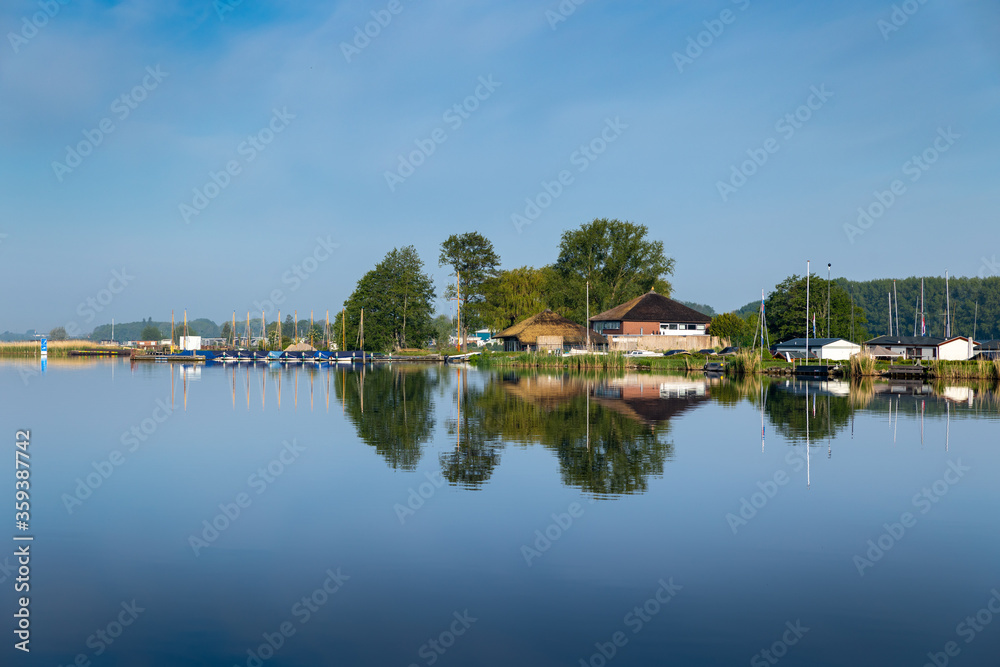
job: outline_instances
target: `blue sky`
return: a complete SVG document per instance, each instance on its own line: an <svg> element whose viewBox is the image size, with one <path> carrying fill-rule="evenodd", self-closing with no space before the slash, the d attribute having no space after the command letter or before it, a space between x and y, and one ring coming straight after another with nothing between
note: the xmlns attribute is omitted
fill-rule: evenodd
<svg viewBox="0 0 1000 667"><path fill-rule="evenodd" d="M442 289L449 277L437 266L438 244L450 234L478 230L491 238L506 268L553 262L561 232L602 216L644 223L675 259L674 296L733 310L813 261L813 268L856 279L996 272L1000 83L1000 4L980 2L896 2L874 2L585 2L559 15L560 2L276 2L12 0L0 7L0 261L3 267L0 330L45 329L75 321L84 331L109 320L167 319L171 309L220 321L253 309L278 290L283 313L338 310L360 276L394 247L414 244ZM547 205L530 224L516 228L511 215L525 215L528 198ZM347 54L344 48L375 18L386 23ZM425 147L412 174L398 163L420 148ZM858 207L881 215L858 227ZM83 144L79 163L66 151ZM925 152L932 164L910 162Z"/></svg>

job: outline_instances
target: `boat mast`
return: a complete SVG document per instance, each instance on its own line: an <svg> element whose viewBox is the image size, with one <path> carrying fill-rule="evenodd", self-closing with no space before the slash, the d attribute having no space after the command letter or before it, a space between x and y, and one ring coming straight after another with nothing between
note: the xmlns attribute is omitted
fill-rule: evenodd
<svg viewBox="0 0 1000 667"><path fill-rule="evenodd" d="M949 278L947 269L946 272L946 315L945 336L946 340L951 338L951 324L950 301Z"/></svg>
<svg viewBox="0 0 1000 667"><path fill-rule="evenodd" d="M805 361L808 362L809 358L809 313L810 291L810 260L807 260L807 290L806 313L806 325L805 348Z"/></svg>
<svg viewBox="0 0 1000 667"><path fill-rule="evenodd" d="M888 292L889 312L889 330L888 334L891 338L893 332L892 311L892 297L891 292Z"/></svg>
<svg viewBox="0 0 1000 667"><path fill-rule="evenodd" d="M282 350L281 343L282 345L281 327L280 308L277 312L276 334L277 346L278 351Z"/></svg>
<svg viewBox="0 0 1000 667"><path fill-rule="evenodd" d="M896 331L898 337L900 334L900 330L898 310L898 297L896 289L896 281L894 278L893 283L893 294L895 302L896 326Z"/></svg>
<svg viewBox="0 0 1000 667"><path fill-rule="evenodd" d="M456 322L457 332L457 349L460 353L462 351L461 320L461 307L460 284L460 271L456 271Z"/></svg>

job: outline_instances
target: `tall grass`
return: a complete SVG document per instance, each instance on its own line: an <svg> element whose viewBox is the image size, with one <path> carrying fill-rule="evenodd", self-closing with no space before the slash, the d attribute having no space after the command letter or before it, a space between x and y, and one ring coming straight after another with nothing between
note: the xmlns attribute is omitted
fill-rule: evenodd
<svg viewBox="0 0 1000 667"><path fill-rule="evenodd" d="M852 378L872 377L878 374L876 359L870 354L866 352L861 352L850 357L849 364L849 373Z"/></svg>
<svg viewBox="0 0 1000 667"><path fill-rule="evenodd" d="M592 369L613 370L624 370L626 366L625 358L622 353L613 352L607 355L561 355L531 352L519 353L484 353L471 358L469 363L486 368L556 368L570 370Z"/></svg>
<svg viewBox="0 0 1000 667"><path fill-rule="evenodd" d="M956 380L979 379L993 381L1000 381L1000 359L987 360L981 359L973 361L934 361L928 373L937 379Z"/></svg>
<svg viewBox="0 0 1000 667"><path fill-rule="evenodd" d="M40 341L15 341L13 342L0 342L0 357L31 358L40 358ZM48 341L46 354L50 357L59 357L68 356L71 350L83 350L100 349L104 347L95 342L87 340L66 340L62 341Z"/></svg>
<svg viewBox="0 0 1000 667"><path fill-rule="evenodd" d="M742 349L730 358L727 368L738 375L758 374L762 372L762 361L759 353L751 349Z"/></svg>

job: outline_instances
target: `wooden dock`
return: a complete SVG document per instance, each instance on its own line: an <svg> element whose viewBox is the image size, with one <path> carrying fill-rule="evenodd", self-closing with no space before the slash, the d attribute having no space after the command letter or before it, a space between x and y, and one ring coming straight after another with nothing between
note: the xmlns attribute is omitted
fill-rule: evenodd
<svg viewBox="0 0 1000 667"><path fill-rule="evenodd" d="M832 373L833 367L826 365L801 364L794 367L792 372L796 375L806 375L827 377Z"/></svg>
<svg viewBox="0 0 1000 667"><path fill-rule="evenodd" d="M887 370L883 372L883 377L909 379L922 379L928 370L921 365L909 366L891 365Z"/></svg>
<svg viewBox="0 0 1000 667"><path fill-rule="evenodd" d="M68 352L69 356L80 357L96 357L119 356L128 356L132 353L130 348L109 348L107 349L93 349L71 350Z"/></svg>
<svg viewBox="0 0 1000 667"><path fill-rule="evenodd" d="M187 363L192 364L205 363L206 359L204 356L192 355L148 354L137 354L130 357L134 361L170 363Z"/></svg>

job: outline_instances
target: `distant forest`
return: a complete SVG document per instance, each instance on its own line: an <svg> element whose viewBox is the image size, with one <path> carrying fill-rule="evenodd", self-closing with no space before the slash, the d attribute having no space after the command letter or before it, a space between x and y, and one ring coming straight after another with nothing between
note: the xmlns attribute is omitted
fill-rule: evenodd
<svg viewBox="0 0 1000 667"><path fill-rule="evenodd" d="M953 336L973 336L980 341L1000 339L1000 277L978 278L959 277L949 279L952 320L951 332ZM833 280L844 289L864 311L868 321L868 331L874 336L887 334L889 326L889 294L893 292L893 279L851 281L843 278ZM914 326L916 322L916 334L920 335L919 313L914 311L919 307L921 277L912 277L896 280L893 310L893 329L895 334L896 304L897 299L900 335L914 335ZM928 277L924 279L924 310L928 336L944 337L946 292L944 277ZM756 299L736 311L741 316L758 312L760 303ZM823 299L823 294L816 294L816 298Z"/></svg>

